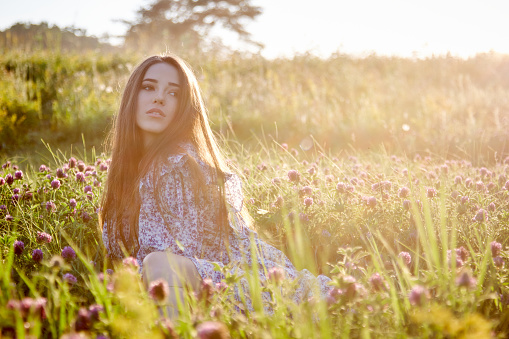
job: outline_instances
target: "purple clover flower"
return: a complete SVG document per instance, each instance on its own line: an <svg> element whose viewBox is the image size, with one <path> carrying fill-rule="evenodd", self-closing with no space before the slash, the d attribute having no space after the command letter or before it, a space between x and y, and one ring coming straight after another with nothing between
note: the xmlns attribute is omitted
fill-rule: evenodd
<svg viewBox="0 0 509 339"><path fill-rule="evenodd" d="M300 173L298 171L294 170L289 170L287 174L290 181L293 182L298 182L300 179Z"/></svg>
<svg viewBox="0 0 509 339"><path fill-rule="evenodd" d="M11 174L7 174L5 177L5 181L8 185L12 185L14 181L14 179L12 175Z"/></svg>
<svg viewBox="0 0 509 339"><path fill-rule="evenodd" d="M49 201L47 202L46 203L46 209L48 212L52 212L56 211L56 206L54 202L50 201Z"/></svg>
<svg viewBox="0 0 509 339"><path fill-rule="evenodd" d="M409 296L409 300L412 305L416 306L420 306L424 303L425 299L429 298L429 294L428 290L424 287L420 285L415 285L410 292Z"/></svg>
<svg viewBox="0 0 509 339"><path fill-rule="evenodd" d="M307 207L309 207L313 205L313 199L309 197L308 197L304 199L304 205Z"/></svg>
<svg viewBox="0 0 509 339"><path fill-rule="evenodd" d="M38 249L34 249L32 253L32 258L35 262L40 263L43 259L43 254L42 250Z"/></svg>
<svg viewBox="0 0 509 339"><path fill-rule="evenodd" d="M371 208L374 208L376 206L377 202L377 201L376 197L372 196L366 199L366 205Z"/></svg>
<svg viewBox="0 0 509 339"><path fill-rule="evenodd" d="M149 291L148 291L151 298L155 301L160 303L166 301L169 295L169 286L167 282L165 280L161 279L157 279L157 280L151 282L149 286Z"/></svg>
<svg viewBox="0 0 509 339"><path fill-rule="evenodd" d="M502 244L498 242L494 241L490 244L492 255L492 257L496 257L499 256L502 249Z"/></svg>
<svg viewBox="0 0 509 339"><path fill-rule="evenodd" d="M25 246L23 242L21 241L16 240L13 245L14 249L14 254L19 255L21 255L23 253Z"/></svg>
<svg viewBox="0 0 509 339"><path fill-rule="evenodd" d="M476 287L477 281L474 277L472 277L468 271L463 271L460 275L456 280L456 284L460 287L464 287L468 289Z"/></svg>
<svg viewBox="0 0 509 339"><path fill-rule="evenodd" d="M73 157L71 157L68 162L69 168L73 168L76 167L77 163L77 160Z"/></svg>
<svg viewBox="0 0 509 339"><path fill-rule="evenodd" d="M409 266L411 262L411 257L410 253L403 251L404 252L400 252L398 256L403 262L406 266Z"/></svg>
<svg viewBox="0 0 509 339"><path fill-rule="evenodd" d="M84 193L87 194L88 192L92 192L92 186L88 185L84 187Z"/></svg>
<svg viewBox="0 0 509 339"><path fill-rule="evenodd" d="M77 167L80 172L84 172L84 171L86 167L83 161L79 160L77 163Z"/></svg>
<svg viewBox="0 0 509 339"><path fill-rule="evenodd" d="M61 184L59 180L58 179L54 179L51 183L51 187L56 190L57 189L61 186Z"/></svg>
<svg viewBox="0 0 509 339"><path fill-rule="evenodd" d="M37 232L37 242L40 243L50 243L52 240L52 236L47 233L43 232Z"/></svg>
<svg viewBox="0 0 509 339"><path fill-rule="evenodd" d="M196 329L197 331L197 335L199 339L211 339L213 338L222 339L231 338L227 327L223 323L216 321L207 321L198 325Z"/></svg>
<svg viewBox="0 0 509 339"><path fill-rule="evenodd" d="M23 177L23 172L19 170L15 172L14 176L14 180L21 180Z"/></svg>
<svg viewBox="0 0 509 339"><path fill-rule="evenodd" d="M89 312L86 308L81 307L78 312L74 327L77 332L84 331L88 331L92 328L92 323ZM70 284L74 284L77 282L74 282Z"/></svg>
<svg viewBox="0 0 509 339"><path fill-rule="evenodd" d="M76 175L76 181L79 182L84 182L85 180L84 174L81 172L77 172Z"/></svg>
<svg viewBox="0 0 509 339"><path fill-rule="evenodd" d="M43 173L48 171L48 168L45 166L47 165L41 164L39 168L39 172Z"/></svg>
<svg viewBox="0 0 509 339"><path fill-rule="evenodd" d="M407 198L410 193L410 189L407 187L401 187L398 192L398 196L401 198Z"/></svg>
<svg viewBox="0 0 509 339"><path fill-rule="evenodd" d="M67 282L68 284L73 285L77 283L77 279L74 275L70 273L67 273L63 275L63 280Z"/></svg>
<svg viewBox="0 0 509 339"><path fill-rule="evenodd" d="M62 168L58 168L56 172L57 179L58 178L67 178L68 176L64 171Z"/></svg>
<svg viewBox="0 0 509 339"><path fill-rule="evenodd" d="M476 213L477 214L473 217L472 221L479 222L489 221L488 220L488 215L487 211L483 209L479 209Z"/></svg>
<svg viewBox="0 0 509 339"><path fill-rule="evenodd" d="M61 256L67 261L71 261L75 259L76 258L76 254L74 250L70 246L66 246L62 249Z"/></svg>
<svg viewBox="0 0 509 339"><path fill-rule="evenodd" d="M374 273L369 279L369 281L371 285L373 290L378 291L382 290L385 288L383 279L380 275L379 273Z"/></svg>
<svg viewBox="0 0 509 339"><path fill-rule="evenodd" d="M75 199L73 198L72 197L69 201L69 205L73 208L77 206L77 203Z"/></svg>

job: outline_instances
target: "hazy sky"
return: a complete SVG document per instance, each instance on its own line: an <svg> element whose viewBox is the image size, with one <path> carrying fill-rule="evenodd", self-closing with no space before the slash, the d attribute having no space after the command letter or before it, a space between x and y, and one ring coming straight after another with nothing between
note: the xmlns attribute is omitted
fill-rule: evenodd
<svg viewBox="0 0 509 339"><path fill-rule="evenodd" d="M306 0L252 0L252 4L263 7L263 14L254 22L247 26L254 39L266 45L263 55L268 57L285 56L308 51L325 56L336 51L352 54L367 54L373 52L383 55L418 56L450 53L457 56L469 56L481 52L494 51L509 54L509 0L429 0L425 1L403 0ZM117 19L133 19L137 9L153 2L148 0L0 0L0 30L4 29L19 21L38 23L43 21L63 27L73 25L79 28L85 28L89 34L100 36L105 32L115 35L125 32L125 25L111 21ZM226 39L232 44L234 40Z"/></svg>

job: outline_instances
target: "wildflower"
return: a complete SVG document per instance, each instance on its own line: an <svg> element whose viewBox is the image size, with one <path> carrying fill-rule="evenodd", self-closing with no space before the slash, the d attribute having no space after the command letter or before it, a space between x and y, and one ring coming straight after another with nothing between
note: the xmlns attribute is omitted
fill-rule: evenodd
<svg viewBox="0 0 509 339"><path fill-rule="evenodd" d="M276 177L271 180L271 181L273 185L277 185L281 184L281 178L277 177Z"/></svg>
<svg viewBox="0 0 509 339"><path fill-rule="evenodd" d="M311 207L309 206L313 205L313 199L309 197L308 197L304 199L304 205L307 207Z"/></svg>
<svg viewBox="0 0 509 339"><path fill-rule="evenodd" d="M480 173L482 177L483 177L487 176L488 172L487 168L483 167L481 168L480 169Z"/></svg>
<svg viewBox="0 0 509 339"><path fill-rule="evenodd" d="M493 212L496 210L496 206L494 202L491 202L488 206L488 211Z"/></svg>
<svg viewBox="0 0 509 339"><path fill-rule="evenodd" d="M198 338L203 339L229 339L230 335L227 327L223 323L215 321L207 321L198 325L196 329Z"/></svg>
<svg viewBox="0 0 509 339"><path fill-rule="evenodd" d="M77 163L77 162L76 158L72 157L71 157L68 162L69 168L73 168L76 167Z"/></svg>
<svg viewBox="0 0 509 339"><path fill-rule="evenodd" d="M8 185L12 185L12 184L14 181L14 179L12 175L11 174L7 174L5 177L5 181Z"/></svg>
<svg viewBox="0 0 509 339"><path fill-rule="evenodd" d="M70 246L66 246L62 249L61 254L61 256L67 261L71 261L75 259L76 258L76 254L74 250Z"/></svg>
<svg viewBox="0 0 509 339"><path fill-rule="evenodd" d="M383 279L380 275L379 273L374 273L369 279L369 281L374 291L379 291L385 288Z"/></svg>
<svg viewBox="0 0 509 339"><path fill-rule="evenodd" d="M102 171L107 171L108 169L108 165L104 163L101 163L99 167L99 170Z"/></svg>
<svg viewBox="0 0 509 339"><path fill-rule="evenodd" d="M479 222L483 222L488 220L488 212L483 209L479 209L476 214L472 220L473 221Z"/></svg>
<svg viewBox="0 0 509 339"><path fill-rule="evenodd" d="M499 256L502 249L502 244L498 242L494 241L490 244L492 255L492 257L496 257Z"/></svg>
<svg viewBox="0 0 509 339"><path fill-rule="evenodd" d="M90 305L88 309L90 318L92 322L98 321L99 319L99 313L104 311L104 307L102 305L94 304L92 305Z"/></svg>
<svg viewBox="0 0 509 339"><path fill-rule="evenodd" d="M502 257L498 256L497 257L493 257L493 261L494 265L498 268L502 268L504 265L504 259Z"/></svg>
<svg viewBox="0 0 509 339"><path fill-rule="evenodd" d="M465 181L465 186L468 188L472 187L473 183L472 179L471 178L467 178Z"/></svg>
<svg viewBox="0 0 509 339"><path fill-rule="evenodd" d="M65 178L69 176L64 172L62 168L58 168L56 172L56 177L59 178Z"/></svg>
<svg viewBox="0 0 509 339"><path fill-rule="evenodd" d="M12 215L7 214L5 218L5 220L9 222L14 220L14 217L10 216Z"/></svg>
<svg viewBox="0 0 509 339"><path fill-rule="evenodd" d="M309 217L308 215L304 213L300 213L299 216L300 221L303 222L307 222L309 221Z"/></svg>
<svg viewBox="0 0 509 339"><path fill-rule="evenodd" d="M268 280L273 282L277 284L282 283L282 282L285 278L285 273L283 268L279 267L272 267L268 272Z"/></svg>
<svg viewBox="0 0 509 339"><path fill-rule="evenodd" d="M469 197L467 196L462 196L461 200L461 204L465 204L469 202Z"/></svg>
<svg viewBox="0 0 509 339"><path fill-rule="evenodd" d="M5 179L2 177L0 177L0 186L4 185L5 183Z"/></svg>
<svg viewBox="0 0 509 339"><path fill-rule="evenodd" d="M336 187L337 191L340 193L345 193L346 191L346 184L342 182L339 182Z"/></svg>
<svg viewBox="0 0 509 339"><path fill-rule="evenodd" d="M368 207L373 208L376 206L377 202L376 197L372 196L367 198L366 203Z"/></svg>
<svg viewBox="0 0 509 339"><path fill-rule="evenodd" d="M38 249L34 249L32 253L32 258L35 262L40 263L43 259L43 254L42 250Z"/></svg>
<svg viewBox="0 0 509 339"><path fill-rule="evenodd" d="M77 332L82 331L87 331L91 329L92 325L89 312L86 308L82 307L78 310L78 315L74 325L75 329Z"/></svg>
<svg viewBox="0 0 509 339"><path fill-rule="evenodd" d="M92 192L92 187L89 185L88 185L84 187L84 193L87 194L88 192Z"/></svg>
<svg viewBox="0 0 509 339"><path fill-rule="evenodd" d="M462 246L460 247L455 249L456 253L456 256L460 258L463 261L467 261L469 254L467 249L464 249L466 248Z"/></svg>
<svg viewBox="0 0 509 339"><path fill-rule="evenodd" d="M424 287L420 285L415 285L410 292L409 296L409 300L412 305L417 306L421 306L425 300L425 299L429 298L429 294L428 290Z"/></svg>
<svg viewBox="0 0 509 339"><path fill-rule="evenodd" d="M20 196L18 195L20 194L15 194L11 196L11 198L14 204L15 203L18 201L19 201Z"/></svg>
<svg viewBox="0 0 509 339"><path fill-rule="evenodd" d="M300 173L298 171L294 170L289 170L287 174L290 181L292 182L296 181L297 183L300 179Z"/></svg>
<svg viewBox="0 0 509 339"><path fill-rule="evenodd" d="M325 177L325 181L328 183L330 183L334 181L334 176L329 174L330 175L326 175Z"/></svg>
<svg viewBox="0 0 509 339"><path fill-rule="evenodd" d="M134 257L125 257L122 262L124 267L125 267L138 270L139 266L139 265L137 261Z"/></svg>
<svg viewBox="0 0 509 339"><path fill-rule="evenodd" d="M311 195L313 190L310 186L306 186L302 187L301 191L302 193L307 195Z"/></svg>
<svg viewBox="0 0 509 339"><path fill-rule="evenodd" d="M468 289L471 288L475 287L477 282L475 278L470 275L469 271L465 271L460 274L460 275L456 280L456 284L460 287L464 287Z"/></svg>
<svg viewBox="0 0 509 339"><path fill-rule="evenodd" d="M42 243L50 243L52 241L52 237L47 233L43 232L37 232L37 242Z"/></svg>
<svg viewBox="0 0 509 339"><path fill-rule="evenodd" d="M462 183L463 179L461 176L457 175L454 180L454 184L456 185L460 185Z"/></svg>
<svg viewBox="0 0 509 339"><path fill-rule="evenodd" d="M77 172L76 175L76 181L79 182L84 182L85 180L84 174L81 172Z"/></svg>
<svg viewBox="0 0 509 339"><path fill-rule="evenodd" d="M14 176L14 180L21 180L23 177L23 172L19 170L15 172Z"/></svg>
<svg viewBox="0 0 509 339"><path fill-rule="evenodd" d="M28 191L26 192L25 193L23 197L26 200L31 200L33 197L33 193Z"/></svg>
<svg viewBox="0 0 509 339"><path fill-rule="evenodd" d="M407 198L410 193L410 189L407 187L401 187L398 192L398 196L401 198Z"/></svg>
<svg viewBox="0 0 509 339"><path fill-rule="evenodd" d="M56 206L52 201L48 201L47 203L46 201L46 210L49 212L54 212L56 210Z"/></svg>
<svg viewBox="0 0 509 339"><path fill-rule="evenodd" d="M214 290L214 285L211 279L207 278L201 281L201 285L198 294L198 298L201 300L205 300L209 302Z"/></svg>
<svg viewBox="0 0 509 339"><path fill-rule="evenodd" d="M275 206L273 207L282 207L284 204L284 200L282 196L278 196L276 199L276 200L273 205Z"/></svg>
<svg viewBox="0 0 509 339"><path fill-rule="evenodd" d="M74 275L70 273L67 273L63 275L63 280L68 283L68 284L73 285L77 283L77 279Z"/></svg>
<svg viewBox="0 0 509 339"><path fill-rule="evenodd" d="M69 201L70 208L71 206L72 208L76 207L77 203L75 199L73 198L72 197Z"/></svg>
<svg viewBox="0 0 509 339"><path fill-rule="evenodd" d="M39 172L43 173L48 171L48 168L43 164L41 164L39 168Z"/></svg>
<svg viewBox="0 0 509 339"><path fill-rule="evenodd" d="M83 161L79 160L77 163L77 167L79 172L84 172L86 166L85 165Z"/></svg>
<svg viewBox="0 0 509 339"><path fill-rule="evenodd" d="M436 189L432 188L427 188L427 196L428 198L432 198L436 196L437 192Z"/></svg>
<svg viewBox="0 0 509 339"><path fill-rule="evenodd" d="M58 189L61 185L60 181L58 179L54 179L51 183L51 187L54 189Z"/></svg>
<svg viewBox="0 0 509 339"><path fill-rule="evenodd" d="M477 181L476 184L476 190L481 192L486 190L485 184L481 181Z"/></svg>
<svg viewBox="0 0 509 339"><path fill-rule="evenodd" d="M16 240L13 245L14 249L14 254L19 255L21 255L24 250L25 247L23 242L21 241Z"/></svg>
<svg viewBox="0 0 509 339"><path fill-rule="evenodd" d="M90 221L92 218L87 212L83 211L81 213L81 217L83 221L84 222L86 223Z"/></svg>
<svg viewBox="0 0 509 339"><path fill-rule="evenodd" d="M406 252L402 251L404 252L400 252L398 256L403 262L406 266L409 266L411 262L411 257L410 253Z"/></svg>
<svg viewBox="0 0 509 339"><path fill-rule="evenodd" d="M157 280L151 282L149 288L149 294L151 298L155 301L160 303L165 302L169 294L169 288L168 284L165 280L161 279L157 279Z"/></svg>

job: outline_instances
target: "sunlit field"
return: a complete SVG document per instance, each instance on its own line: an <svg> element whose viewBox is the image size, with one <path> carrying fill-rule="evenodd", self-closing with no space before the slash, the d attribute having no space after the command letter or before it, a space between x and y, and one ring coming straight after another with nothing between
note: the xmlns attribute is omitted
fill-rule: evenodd
<svg viewBox="0 0 509 339"><path fill-rule="evenodd" d="M381 338L504 338L509 331L508 243L509 199L508 115L509 111L509 58L489 54L465 61L446 57L423 60L371 57L359 60L340 55L324 60L307 55L288 60L267 60L239 55L207 57L196 55L187 57L198 76L215 130L228 158L242 178L245 201L260 237L285 252L297 268L332 277L333 290L323 299L316 294L298 305L290 297L295 286L277 271L266 271L266 279L258 279L258 274L234 275L225 266L226 281L216 286L205 280L200 290L181 301L179 319L172 322L165 316L160 290L143 288L136 266L130 258L115 264L106 261L97 215L109 165L109 155L104 153L101 145L119 101L120 91L137 58L122 56L70 56L51 54L12 55L0 56L0 165L0 323L2 337L83 338ZM240 301L235 299L233 290L244 280L248 286Z"/></svg>

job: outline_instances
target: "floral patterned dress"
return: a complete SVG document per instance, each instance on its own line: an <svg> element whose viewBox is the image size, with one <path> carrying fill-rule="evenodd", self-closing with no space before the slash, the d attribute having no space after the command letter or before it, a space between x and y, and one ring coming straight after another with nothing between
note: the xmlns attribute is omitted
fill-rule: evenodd
<svg viewBox="0 0 509 339"><path fill-rule="evenodd" d="M219 205L206 204L205 201L219 202L220 193L219 188L216 183L214 171L198 157L193 147L189 144L181 144L187 153L172 155L160 167L159 174L152 170L140 181L139 188L141 203L138 230L139 249L136 258L141 267L144 257L152 252L169 250L176 254L191 259L202 279L209 279L218 284L225 276L215 269L215 264L221 267L231 263L236 273L243 275L242 264L252 265L251 250L253 240L256 247L260 281L265 281L269 270L277 267L283 269L287 278L297 279L298 285L292 298L298 303L312 296L314 288L319 288L322 298L333 288L327 284L331 279L322 275L316 277L307 270L297 271L284 253L260 239L255 231L249 228L240 214L243 203L241 179L236 174L227 174L225 181L225 194L229 216L229 225L226 236L219 231L216 222L220 210ZM202 194L195 194L194 185L190 164L193 160L197 162L205 177L205 184L201 189ZM110 256L122 257L120 249L109 241L107 224L103 228L103 241ZM238 291L236 286L236 297L238 301Z"/></svg>

